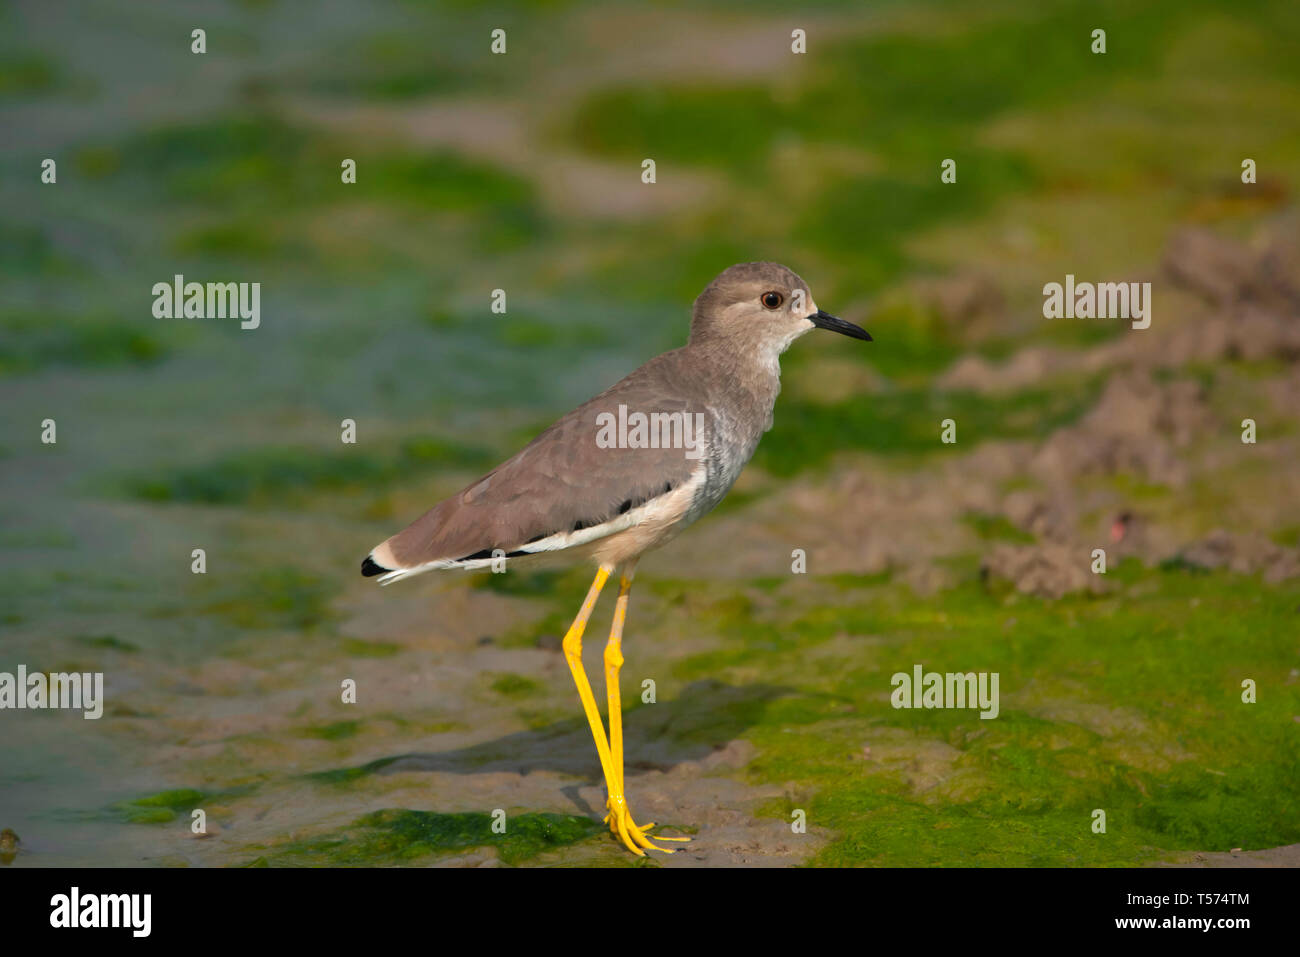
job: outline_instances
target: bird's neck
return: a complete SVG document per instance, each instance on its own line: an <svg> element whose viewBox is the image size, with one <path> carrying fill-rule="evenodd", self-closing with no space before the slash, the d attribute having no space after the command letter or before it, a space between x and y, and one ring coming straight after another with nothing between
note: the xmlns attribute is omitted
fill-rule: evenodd
<svg viewBox="0 0 1300 957"><path fill-rule="evenodd" d="M706 341L691 344L690 349L699 351L702 367L708 371L707 389L717 400L742 413L741 420L757 425L757 436L770 427L773 407L780 390L780 375L779 356L784 351L785 343L737 343L719 340Z"/></svg>

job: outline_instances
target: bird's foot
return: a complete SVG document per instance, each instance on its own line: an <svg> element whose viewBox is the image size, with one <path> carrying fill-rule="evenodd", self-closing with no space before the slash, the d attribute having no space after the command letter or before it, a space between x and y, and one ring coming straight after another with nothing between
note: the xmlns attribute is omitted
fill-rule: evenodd
<svg viewBox="0 0 1300 957"><path fill-rule="evenodd" d="M637 825L633 820L625 798L620 795L610 797L607 801L608 812L604 819L613 834L620 839L628 849L638 856L645 856L645 849L652 849L668 854L677 849L661 847L651 841L646 832L656 826L653 822L643 825ZM655 835L655 840L681 842L690 842L690 837L668 837L661 835Z"/></svg>

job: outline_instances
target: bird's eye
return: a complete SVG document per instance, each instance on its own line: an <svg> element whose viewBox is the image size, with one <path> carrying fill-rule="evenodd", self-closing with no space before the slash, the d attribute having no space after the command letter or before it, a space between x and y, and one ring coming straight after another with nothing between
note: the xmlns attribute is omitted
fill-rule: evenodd
<svg viewBox="0 0 1300 957"><path fill-rule="evenodd" d="M783 303L783 296L779 293L774 291L765 292L760 298L760 303L769 310L775 310Z"/></svg>

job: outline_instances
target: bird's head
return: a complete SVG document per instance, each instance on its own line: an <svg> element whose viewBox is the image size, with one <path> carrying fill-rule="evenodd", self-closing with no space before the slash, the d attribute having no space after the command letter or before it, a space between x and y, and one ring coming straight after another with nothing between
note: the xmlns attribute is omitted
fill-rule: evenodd
<svg viewBox="0 0 1300 957"><path fill-rule="evenodd" d="M733 265L714 279L695 301L691 330L691 343L719 339L734 342L738 348L756 346L780 354L794 339L815 328L822 328L855 338L870 341L871 337L864 329L819 310L806 284L794 271L778 263L756 262Z"/></svg>

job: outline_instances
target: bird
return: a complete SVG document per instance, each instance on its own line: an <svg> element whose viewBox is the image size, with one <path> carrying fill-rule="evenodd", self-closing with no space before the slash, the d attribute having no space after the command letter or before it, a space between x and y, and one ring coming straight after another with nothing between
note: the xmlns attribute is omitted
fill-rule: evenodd
<svg viewBox="0 0 1300 957"><path fill-rule="evenodd" d="M650 833L655 823L637 825L625 793L619 672L623 664L622 639L633 578L640 556L667 543L722 500L754 453L763 434L771 428L780 384L779 357L799 336L818 328L868 342L873 339L863 328L818 309L807 284L789 268L771 261L735 264L718 275L694 301L687 344L653 358L603 392L559 419L510 459L424 513L409 526L373 548L362 563L361 573L386 585L430 570L493 568L494 572L547 557L595 564L595 578L561 645L595 743L607 790L605 823L628 850L641 857L648 850L674 852L655 842L690 840ZM618 598L603 658L609 728L607 736L582 660L582 639L599 595L615 570L620 570Z"/></svg>

